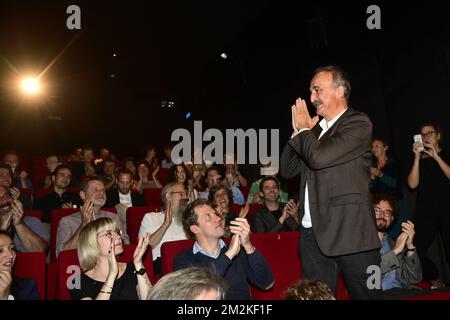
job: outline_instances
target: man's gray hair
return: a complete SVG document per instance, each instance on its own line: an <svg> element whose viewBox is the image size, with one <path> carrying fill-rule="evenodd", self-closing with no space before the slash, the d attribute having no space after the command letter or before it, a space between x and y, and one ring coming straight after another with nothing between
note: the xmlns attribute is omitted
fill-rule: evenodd
<svg viewBox="0 0 450 320"><path fill-rule="evenodd" d="M163 188L161 192L162 203L163 203L165 207L166 204L166 195L171 192L172 192L174 186L178 185L182 185L184 188L184 184L177 181L173 182L166 184Z"/></svg>
<svg viewBox="0 0 450 320"><path fill-rule="evenodd" d="M328 65L330 66L320 67L314 70L313 76L317 75L318 73L325 72L331 72L334 85L335 89L341 86L344 88L344 96L347 102L348 102L350 96L351 88L349 80L349 78L346 71L340 67L336 66Z"/></svg>

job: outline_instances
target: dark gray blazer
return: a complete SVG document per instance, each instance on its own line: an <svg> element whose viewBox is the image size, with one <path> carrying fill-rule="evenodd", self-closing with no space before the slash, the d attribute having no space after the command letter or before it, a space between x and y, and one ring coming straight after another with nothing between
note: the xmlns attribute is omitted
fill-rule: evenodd
<svg viewBox="0 0 450 320"><path fill-rule="evenodd" d="M380 243L377 233L375 216L369 187L371 158L372 124L370 120L364 113L348 108L327 132L318 140L321 130L319 123L311 130L305 130L289 140L281 155L281 174L286 178L290 178L300 174L300 207L299 212L301 221L304 213L304 198L306 181L308 181L310 211L314 234L320 249L326 256L334 256L350 254L380 248Z"/></svg>
<svg viewBox="0 0 450 320"><path fill-rule="evenodd" d="M299 231L299 226L293 218L289 217L285 220L283 224L280 223L269 210L266 206L264 206L253 213L252 218L253 231L256 233L278 232L283 231ZM286 204L280 203L280 210L284 210L283 209Z"/></svg>
<svg viewBox="0 0 450 320"><path fill-rule="evenodd" d="M398 277L402 283L406 284L408 288L422 280L422 269L419 257L416 251L415 253L408 257L406 254L406 249L400 254L396 256L392 249L381 256L381 267L382 279L384 279L385 274L390 271L395 270ZM394 248L395 244L394 240L388 239L391 248Z"/></svg>

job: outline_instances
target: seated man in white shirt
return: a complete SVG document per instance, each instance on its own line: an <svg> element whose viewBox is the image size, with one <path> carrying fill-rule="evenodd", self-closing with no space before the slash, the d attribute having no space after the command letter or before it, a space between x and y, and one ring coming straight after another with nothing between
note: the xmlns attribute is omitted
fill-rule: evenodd
<svg viewBox="0 0 450 320"><path fill-rule="evenodd" d="M135 206L145 206L146 202L144 196L138 192L133 192L132 188L133 184L133 175L131 171L125 168L120 168L116 174L116 185L108 191L107 196L107 201L105 207L110 208L116 208L117 213L121 220L124 225L126 224L126 211L128 207Z"/></svg>
<svg viewBox="0 0 450 320"><path fill-rule="evenodd" d="M156 274L161 274L161 268L160 262L161 252L161 246L164 242L188 239L188 238L184 231L182 223L182 214L187 206L187 197L186 190L183 183L175 182L166 185L162 190L161 195L164 206L164 211L155 213L156 212L147 213L142 220L139 232L139 237L146 233L150 233L149 245L152 247L152 252L154 263L154 270Z"/></svg>

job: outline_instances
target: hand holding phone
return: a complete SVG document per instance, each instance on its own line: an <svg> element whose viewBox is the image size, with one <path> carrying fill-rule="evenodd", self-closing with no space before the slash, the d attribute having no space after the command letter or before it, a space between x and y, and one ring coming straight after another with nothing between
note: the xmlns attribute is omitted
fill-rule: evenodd
<svg viewBox="0 0 450 320"><path fill-rule="evenodd" d="M423 142L421 134L417 134L413 136L415 144L416 143L421 143L422 145L416 150L419 152L421 152L425 150L423 144Z"/></svg>

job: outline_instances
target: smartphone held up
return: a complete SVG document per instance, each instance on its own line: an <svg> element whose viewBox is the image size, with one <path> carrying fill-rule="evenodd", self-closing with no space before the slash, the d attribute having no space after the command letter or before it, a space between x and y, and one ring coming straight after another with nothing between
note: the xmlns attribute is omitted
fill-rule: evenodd
<svg viewBox="0 0 450 320"><path fill-rule="evenodd" d="M418 142L422 144L423 145L418 148L419 153L420 152L423 152L425 150L423 144L423 142L421 134L417 134L413 136L414 140L414 142Z"/></svg>

